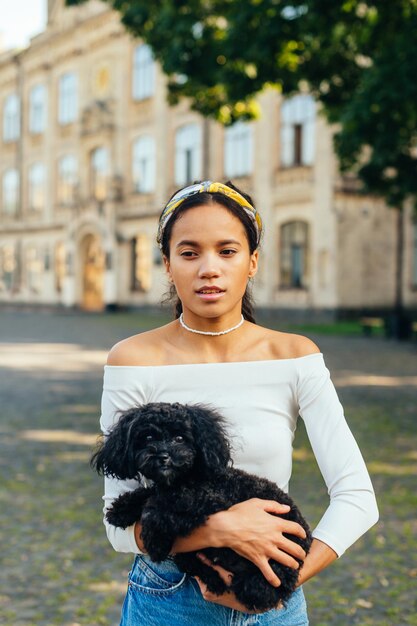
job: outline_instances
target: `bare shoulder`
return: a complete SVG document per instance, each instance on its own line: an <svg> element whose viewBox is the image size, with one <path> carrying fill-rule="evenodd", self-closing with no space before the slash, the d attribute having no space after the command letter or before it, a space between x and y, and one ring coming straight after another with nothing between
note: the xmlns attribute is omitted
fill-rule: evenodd
<svg viewBox="0 0 417 626"><path fill-rule="evenodd" d="M287 359L298 358L314 354L321 353L320 348L309 338L301 335L284 332L264 328L262 329L265 333L264 337L268 346L272 359Z"/></svg>
<svg viewBox="0 0 417 626"><path fill-rule="evenodd" d="M109 352L107 359L107 365L116 366L148 366L161 364L163 351L162 349L164 333L164 327L140 333L122 340L114 345Z"/></svg>

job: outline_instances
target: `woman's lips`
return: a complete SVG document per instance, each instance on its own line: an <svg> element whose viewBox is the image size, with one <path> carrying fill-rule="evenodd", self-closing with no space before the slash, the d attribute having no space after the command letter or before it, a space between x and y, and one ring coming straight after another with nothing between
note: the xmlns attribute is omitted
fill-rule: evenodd
<svg viewBox="0 0 417 626"><path fill-rule="evenodd" d="M199 298L206 301L215 301L222 297L224 295L225 291L220 289L214 288L205 288L207 289L202 289L197 291L196 293Z"/></svg>

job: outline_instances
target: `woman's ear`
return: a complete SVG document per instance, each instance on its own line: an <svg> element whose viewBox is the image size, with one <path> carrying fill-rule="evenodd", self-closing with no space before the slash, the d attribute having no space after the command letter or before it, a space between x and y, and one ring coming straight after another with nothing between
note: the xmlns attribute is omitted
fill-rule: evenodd
<svg viewBox="0 0 417 626"><path fill-rule="evenodd" d="M163 255L163 260L167 277L170 283L173 283L173 281L170 268L170 263L168 257L165 256L167 255Z"/></svg>
<svg viewBox="0 0 417 626"><path fill-rule="evenodd" d="M248 273L249 278L253 278L257 272L258 268L259 252L260 251L256 250L251 254L250 258L249 271L249 275Z"/></svg>

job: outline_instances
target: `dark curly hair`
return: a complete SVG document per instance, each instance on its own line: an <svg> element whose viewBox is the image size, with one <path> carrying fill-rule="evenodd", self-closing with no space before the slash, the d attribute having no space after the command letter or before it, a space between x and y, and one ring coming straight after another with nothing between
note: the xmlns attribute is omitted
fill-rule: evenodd
<svg viewBox="0 0 417 626"><path fill-rule="evenodd" d="M170 244L172 229L179 216L189 209L194 207L212 203L216 203L222 206L239 219L244 226L251 254L258 248L259 242L259 237L255 227L251 219L238 203L230 197L218 192L201 192L186 198L174 213L168 222L164 230L161 245L162 254L169 259L170 255ZM250 288L251 287L247 286L242 301L242 313L245 320L256 323L254 315L254 303ZM182 304L178 296L174 285L171 285L169 290L163 300L163 304L173 304L174 315L178 319L182 312ZM250 196L234 185L230 180L224 184L240 193L252 206L255 206ZM174 192L170 199L181 190L181 189Z"/></svg>

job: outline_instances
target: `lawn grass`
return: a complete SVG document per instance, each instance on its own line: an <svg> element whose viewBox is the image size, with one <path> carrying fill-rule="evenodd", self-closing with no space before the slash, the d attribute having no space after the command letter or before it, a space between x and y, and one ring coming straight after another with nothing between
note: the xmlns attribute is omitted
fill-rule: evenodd
<svg viewBox="0 0 417 626"><path fill-rule="evenodd" d="M257 316L259 323L273 329L302 334L309 334L309 333L333 336L363 336L363 328L358 320L328 322L318 323L293 323L287 320L275 320L273 316L267 316L261 312ZM116 314L110 314L106 316L106 324L110 327L115 327L140 332L141 330L155 328L163 324L170 322L173 318L169 311L161 311L155 310L153 313L144 311L130 312L119 312ZM371 336L380 337L384 336L384 328L374 328Z"/></svg>
<svg viewBox="0 0 417 626"><path fill-rule="evenodd" d="M416 483L417 469L417 438L415 406L412 400L413 394L406 393L403 402L397 404L393 394L387 394L385 401L362 403L354 401L346 391L343 402L348 420L366 460L375 487L380 513L380 521L335 563L304 586L309 606L311 623L317 626L341 625L376 626L417 626L417 566L416 519L417 501ZM291 485L292 493L303 506L303 510L314 525L319 520L326 502L326 495L317 465L311 453L304 427L300 424L296 437L294 470Z"/></svg>
<svg viewBox="0 0 417 626"><path fill-rule="evenodd" d="M290 324L285 327L290 331L302 334L308 334L310 333L333 336L363 336L363 329L359 322L355 321L338 321L333 323L307 324ZM383 328L377 328L373 330L373 336L384 336Z"/></svg>

